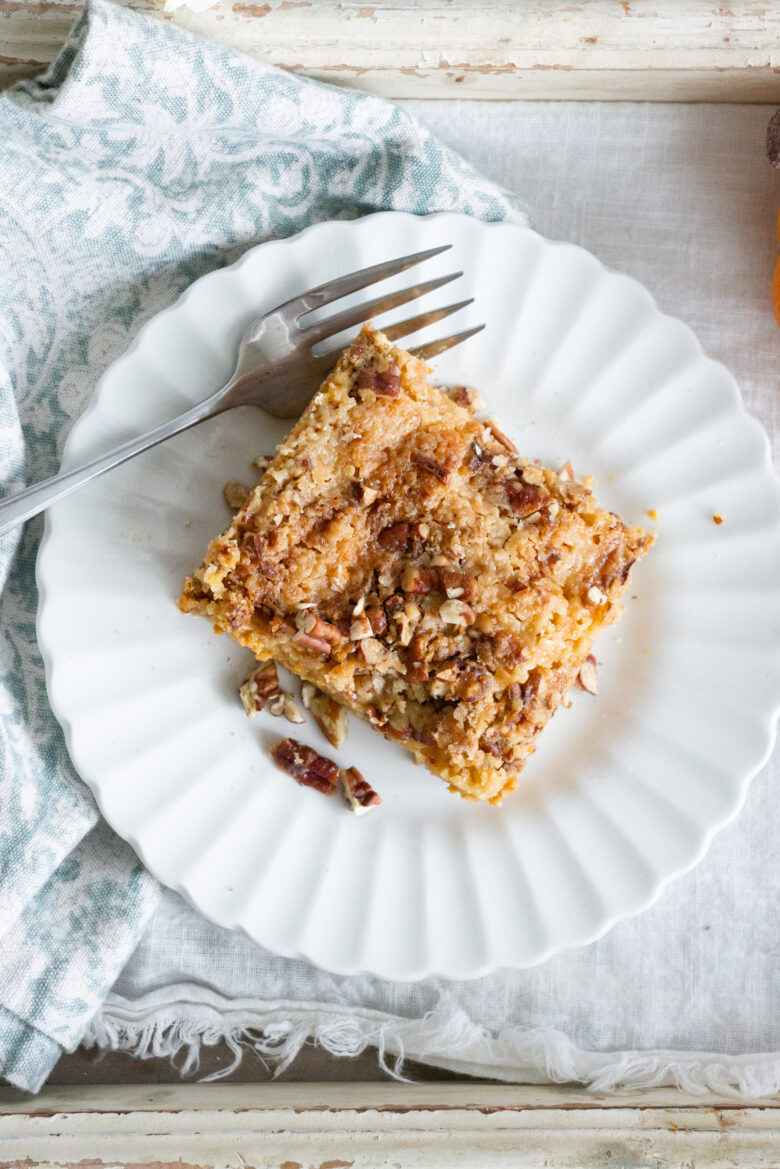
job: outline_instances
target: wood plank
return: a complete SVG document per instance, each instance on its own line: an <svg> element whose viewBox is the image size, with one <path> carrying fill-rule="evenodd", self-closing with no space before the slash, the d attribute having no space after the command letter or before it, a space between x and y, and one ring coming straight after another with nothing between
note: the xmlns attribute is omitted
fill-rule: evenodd
<svg viewBox="0 0 780 1169"><path fill-rule="evenodd" d="M397 1084L305 1085L263 1085L45 1089L30 1108L29 1101L9 1101L7 1092L0 1094L0 1169L70 1166L186 1165L230 1169L251 1165L258 1169L303 1169L303 1165L332 1169L440 1169L466 1166L470 1169L536 1169L541 1164L556 1169L612 1164L630 1169L694 1163L699 1169L768 1169L775 1164L780 1142L780 1102L761 1104L710 1097L700 1100L664 1090L604 1099L564 1087L539 1088L452 1084L423 1087Z"/></svg>
<svg viewBox="0 0 780 1169"><path fill-rule="evenodd" d="M360 87L392 98L449 97L603 100L780 101L780 7L743 0L723 8L704 0L583 0L565 6L546 0L527 6L508 0L389 0L371 4L370 0L233 0L198 14L182 7L166 15L154 0L121 0L126 4L276 64L317 78ZM38 72L55 54L80 7L78 0L0 0L0 81Z"/></svg>

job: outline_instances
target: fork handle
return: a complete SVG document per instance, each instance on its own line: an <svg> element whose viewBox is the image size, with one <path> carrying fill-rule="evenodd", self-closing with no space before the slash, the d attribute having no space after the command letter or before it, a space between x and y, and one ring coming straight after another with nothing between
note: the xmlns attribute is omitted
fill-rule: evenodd
<svg viewBox="0 0 780 1169"><path fill-rule="evenodd" d="M74 469L62 472L28 488L0 502L0 536L44 510L53 503L105 472L144 451L218 413L214 400L221 395L213 396L174 419L139 437L128 441L108 452Z"/></svg>

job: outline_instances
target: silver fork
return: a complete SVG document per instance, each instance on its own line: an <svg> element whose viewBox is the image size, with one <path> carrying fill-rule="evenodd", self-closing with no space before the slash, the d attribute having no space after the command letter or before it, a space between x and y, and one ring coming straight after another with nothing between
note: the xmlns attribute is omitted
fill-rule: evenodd
<svg viewBox="0 0 780 1169"><path fill-rule="evenodd" d="M340 347L315 355L313 350L339 333L418 298L461 276L462 272L448 274L344 310L312 324L301 324L302 318L321 307L402 272L451 248L449 244L375 265L331 281L285 303L249 324L240 341L236 366L227 384L194 408L142 436L129 441L79 467L58 474L0 502L0 536L99 475L175 435L225 411L244 405L259 406L279 419L297 417L305 408L319 383L334 364ZM417 316L383 329L390 340L397 340L449 316L473 302L473 297ZM482 324L411 350L417 357L428 360L482 331Z"/></svg>

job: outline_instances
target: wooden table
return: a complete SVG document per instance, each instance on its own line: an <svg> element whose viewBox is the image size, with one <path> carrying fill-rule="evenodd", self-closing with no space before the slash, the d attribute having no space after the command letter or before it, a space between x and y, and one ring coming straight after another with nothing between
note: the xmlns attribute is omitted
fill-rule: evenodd
<svg viewBox="0 0 780 1169"><path fill-rule="evenodd" d="M738 1L723 6L706 0L578 0L570 4L539 0L531 5L522 0L244 0L219 3L199 15L183 8L164 15L161 0L121 0L128 8L149 13L272 62L324 80L354 85L391 97L695 101L780 101L780 4ZM53 58L81 7L81 0L0 0L0 82L34 74Z"/></svg>

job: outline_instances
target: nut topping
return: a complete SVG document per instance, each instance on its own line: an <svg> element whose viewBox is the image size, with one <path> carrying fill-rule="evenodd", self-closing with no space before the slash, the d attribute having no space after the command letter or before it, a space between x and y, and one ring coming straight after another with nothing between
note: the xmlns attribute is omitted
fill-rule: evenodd
<svg viewBox="0 0 780 1169"><path fill-rule="evenodd" d="M495 419L490 417L484 424L486 428L495 439L508 451L513 454L517 454L518 450L513 441L500 430Z"/></svg>
<svg viewBox="0 0 780 1169"><path fill-rule="evenodd" d="M428 456L416 451L412 453L412 461L423 469L428 471L442 482L447 482L449 475L449 469Z"/></svg>
<svg viewBox="0 0 780 1169"><path fill-rule="evenodd" d="M450 387L447 392L450 398L458 404L474 412L481 410L485 408L485 403L478 391L470 387L460 385L458 386Z"/></svg>
<svg viewBox="0 0 780 1169"><path fill-rule="evenodd" d="M348 727L346 709L329 696L320 691L310 683L304 683L302 689L302 696L304 705L311 713L320 729L333 747L337 749L342 746L346 739Z"/></svg>
<svg viewBox="0 0 780 1169"><path fill-rule="evenodd" d="M467 465L469 470L475 472L484 464L489 461L490 457L476 439L472 441L471 452Z"/></svg>
<svg viewBox="0 0 780 1169"><path fill-rule="evenodd" d="M435 573L428 569L409 564L405 566L401 578L401 585L405 593L420 594L428 594L435 585Z"/></svg>
<svg viewBox="0 0 780 1169"><path fill-rule="evenodd" d="M351 623L349 633L349 637L351 641L359 641L365 638L370 638L374 635L371 623L365 614L361 614L354 619Z"/></svg>
<svg viewBox="0 0 780 1169"><path fill-rule="evenodd" d="M477 590L477 582L475 577L465 573L445 569L441 574L441 583L446 592L448 597L459 597L468 602L475 598Z"/></svg>
<svg viewBox="0 0 780 1169"><path fill-rule="evenodd" d="M505 495L510 508L515 515L523 519L535 513L549 501L550 496L537 485L525 483L519 486L511 482L506 482L504 486Z"/></svg>
<svg viewBox="0 0 780 1169"><path fill-rule="evenodd" d="M590 654L586 659L579 671L576 681L579 688L595 696L598 694L597 674L596 669L597 665L597 661L594 655Z"/></svg>
<svg viewBox="0 0 780 1169"><path fill-rule="evenodd" d="M367 370L360 374L357 381L357 388L370 390L378 396L383 396L396 399L400 394L401 388L401 380L398 366L392 362L385 371Z"/></svg>
<svg viewBox="0 0 780 1169"><path fill-rule="evenodd" d="M312 638L326 642L330 647L342 640L342 634L338 627L324 620L310 611L299 612L296 616L296 624L300 633L308 635ZM296 640L301 640L296 634Z"/></svg>
<svg viewBox="0 0 780 1169"><path fill-rule="evenodd" d="M285 717L293 724L301 724L305 722L305 717L300 710L297 704L294 700L291 695L285 693L284 698L283 712Z"/></svg>
<svg viewBox="0 0 780 1169"><path fill-rule="evenodd" d="M439 607L439 615L442 620L450 624L465 626L471 626L476 620L476 615L471 605L461 599L448 599Z"/></svg>
<svg viewBox="0 0 780 1169"><path fill-rule="evenodd" d="M284 714L285 706L285 700L286 696L284 693L280 692L268 702L268 712L275 717L279 717Z"/></svg>
<svg viewBox="0 0 780 1169"><path fill-rule="evenodd" d="M396 551L401 551L405 549L409 540L410 534L410 524L405 522L400 522L389 526L379 532L377 539L380 546L389 550Z"/></svg>
<svg viewBox="0 0 780 1169"><path fill-rule="evenodd" d="M289 738L281 741L272 749L271 756L277 766L292 776L300 785L314 788L324 794L331 794L339 776L339 769L334 762L320 755L311 748L293 739Z"/></svg>
<svg viewBox="0 0 780 1169"><path fill-rule="evenodd" d="M273 461L275 455L261 455L252 460L252 465L263 475Z"/></svg>
<svg viewBox="0 0 780 1169"><path fill-rule="evenodd" d="M246 680L240 688L239 693L244 709L249 718L263 709L269 700L280 693L279 679L275 662L269 661L260 665Z"/></svg>
<svg viewBox="0 0 780 1169"><path fill-rule="evenodd" d="M329 656L333 647L330 642L323 639L312 636L299 630L292 639L301 646L314 652Z"/></svg>
<svg viewBox="0 0 780 1169"><path fill-rule="evenodd" d="M565 481L574 481L575 477L571 462L567 460L561 467L558 472L558 477Z"/></svg>
<svg viewBox="0 0 780 1169"><path fill-rule="evenodd" d="M366 609L366 616L370 624L372 631L375 635L380 635L386 631L388 623L386 614L383 609L377 608Z"/></svg>
<svg viewBox="0 0 780 1169"><path fill-rule="evenodd" d="M358 769L353 767L341 771L341 778L345 797L355 815L361 815L382 803L381 798L366 780Z"/></svg>

